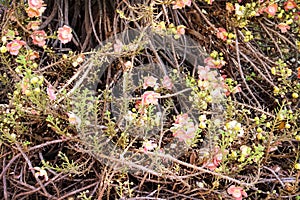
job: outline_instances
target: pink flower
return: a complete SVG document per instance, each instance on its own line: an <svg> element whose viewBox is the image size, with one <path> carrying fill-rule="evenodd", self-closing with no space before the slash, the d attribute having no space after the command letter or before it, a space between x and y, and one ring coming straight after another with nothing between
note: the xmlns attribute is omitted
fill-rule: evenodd
<svg viewBox="0 0 300 200"><path fill-rule="evenodd" d="M34 44L39 46L42 47L46 44L46 39L47 35L44 30L37 30L33 32L31 36L31 37L33 40L33 42Z"/></svg>
<svg viewBox="0 0 300 200"><path fill-rule="evenodd" d="M191 0L177 0L173 2L174 6L173 4L173 9L180 9L185 7L186 6L191 6Z"/></svg>
<svg viewBox="0 0 300 200"><path fill-rule="evenodd" d="M243 146L240 146L241 155L246 157L249 156L251 149L251 148L246 145L241 145Z"/></svg>
<svg viewBox="0 0 300 200"><path fill-rule="evenodd" d="M190 138L192 138L190 136L186 134L186 132L182 129L178 129L173 131L173 136L178 138L180 142L181 141L185 141Z"/></svg>
<svg viewBox="0 0 300 200"><path fill-rule="evenodd" d="M290 28L290 26L285 23L281 23L277 25L278 26L276 27L280 29L282 33L286 33Z"/></svg>
<svg viewBox="0 0 300 200"><path fill-rule="evenodd" d="M146 76L148 77L144 77L144 79L143 88L145 89L149 87L150 87L154 88L158 86L158 83L156 82L157 80L158 79L152 76Z"/></svg>
<svg viewBox="0 0 300 200"><path fill-rule="evenodd" d="M206 57L208 58L204 59L204 61L208 67L209 66L211 68L221 68L227 63L223 60L218 59L216 60L211 57Z"/></svg>
<svg viewBox="0 0 300 200"><path fill-rule="evenodd" d="M130 61L126 61L124 64L124 71L128 71L133 68L133 63Z"/></svg>
<svg viewBox="0 0 300 200"><path fill-rule="evenodd" d="M284 7L285 11L288 11L289 10L297 7L297 4L293 1L295 0L289 0L284 3Z"/></svg>
<svg viewBox="0 0 300 200"><path fill-rule="evenodd" d="M242 90L240 86L242 85L239 84L233 88L231 92L233 94L235 94L239 92L242 92Z"/></svg>
<svg viewBox="0 0 300 200"><path fill-rule="evenodd" d="M175 124L184 124L188 122L189 118L187 113L179 115L178 115L175 120Z"/></svg>
<svg viewBox="0 0 300 200"><path fill-rule="evenodd" d="M158 103L158 99L160 96L160 94L153 91L146 91L142 96L142 105L147 105L152 104L157 105Z"/></svg>
<svg viewBox="0 0 300 200"><path fill-rule="evenodd" d="M266 7L264 11L270 15L271 16L275 16L276 13L278 8L278 6L276 3L274 4L269 5L267 8Z"/></svg>
<svg viewBox="0 0 300 200"><path fill-rule="evenodd" d="M299 21L300 23L300 12L296 12L292 15L294 15L294 19L295 21Z"/></svg>
<svg viewBox="0 0 300 200"><path fill-rule="evenodd" d="M29 0L28 3L30 7L39 9L40 8L43 6L44 1L42 0Z"/></svg>
<svg viewBox="0 0 300 200"><path fill-rule="evenodd" d="M49 99L54 101L55 99L56 101L56 94L54 92L53 86L52 85L48 85L47 90L47 92Z"/></svg>
<svg viewBox="0 0 300 200"><path fill-rule="evenodd" d="M73 125L78 125L79 127L81 123L81 119L76 115L72 112L68 112L67 114L69 118L68 119L69 123Z"/></svg>
<svg viewBox="0 0 300 200"><path fill-rule="evenodd" d="M137 110L141 108L142 106L142 101L138 100L137 100L135 104L135 107Z"/></svg>
<svg viewBox="0 0 300 200"><path fill-rule="evenodd" d="M164 21L162 21L155 26L155 30L157 30L159 32L166 30L166 25Z"/></svg>
<svg viewBox="0 0 300 200"><path fill-rule="evenodd" d="M46 9L46 7L36 8L32 7L28 7L26 10L27 13L30 18L36 17L40 17L42 14Z"/></svg>
<svg viewBox="0 0 300 200"><path fill-rule="evenodd" d="M195 133L197 129L196 127L189 117L187 113L179 115L178 115L175 120L175 124L174 122L173 125L170 130L173 132L173 136L178 138L180 142L181 141L185 141L187 140L195 137Z"/></svg>
<svg viewBox="0 0 300 200"><path fill-rule="evenodd" d="M150 141L145 141L143 142L143 146L144 152L150 151L156 148L157 146L156 142L155 144L154 141L148 140Z"/></svg>
<svg viewBox="0 0 300 200"><path fill-rule="evenodd" d="M14 40L10 42L9 42L6 47L8 51L9 51L11 55L18 55L19 51L22 46L26 44L24 41L20 40Z"/></svg>
<svg viewBox="0 0 300 200"><path fill-rule="evenodd" d="M208 88L210 83L206 80L198 80L198 87L202 89L202 90L206 90Z"/></svg>
<svg viewBox="0 0 300 200"><path fill-rule="evenodd" d="M223 156L227 154L228 152L229 151L224 151L222 152L220 148L217 145L214 150L215 152L212 159L207 161L203 163L203 167L205 167L212 171L214 171L220 164L222 162Z"/></svg>
<svg viewBox="0 0 300 200"><path fill-rule="evenodd" d="M173 86L172 80L166 75L167 76L164 76L162 83L164 88L171 90Z"/></svg>
<svg viewBox="0 0 300 200"><path fill-rule="evenodd" d="M184 4L187 6L191 6L191 0L183 0Z"/></svg>
<svg viewBox="0 0 300 200"><path fill-rule="evenodd" d="M227 40L227 34L228 34L226 30L223 28L218 28L217 37L222 40L225 41Z"/></svg>
<svg viewBox="0 0 300 200"><path fill-rule="evenodd" d="M63 27L59 28L58 29L58 39L64 44L70 42L72 38L72 29L68 26L64 25Z"/></svg>
<svg viewBox="0 0 300 200"><path fill-rule="evenodd" d="M34 31L39 29L40 21L30 21L27 26L27 29L30 29Z"/></svg>
<svg viewBox="0 0 300 200"><path fill-rule="evenodd" d="M176 130L172 129L171 129L173 133L173 136L178 138L180 142L181 141L185 141L189 139L194 138L196 130L196 129L193 122L188 122L188 123L183 126L185 127L174 129Z"/></svg>
<svg viewBox="0 0 300 200"><path fill-rule="evenodd" d="M227 1L226 6L226 10L230 13L234 11L235 9L232 3L228 3Z"/></svg>
<svg viewBox="0 0 300 200"><path fill-rule="evenodd" d="M234 186L236 185L231 185L227 190L228 194L232 195L236 200L242 200L243 196L246 197L247 197L247 193L242 189L244 188L238 187Z"/></svg>
<svg viewBox="0 0 300 200"><path fill-rule="evenodd" d="M178 36L183 35L185 34L185 27L186 26L181 25L177 26L177 35L180 35Z"/></svg>
<svg viewBox="0 0 300 200"><path fill-rule="evenodd" d="M37 51L33 51L31 52L30 52L27 58L29 58L29 60L33 60L39 58L39 53Z"/></svg>
<svg viewBox="0 0 300 200"><path fill-rule="evenodd" d="M198 66L198 78L201 80L207 80L207 77L210 70L210 67L208 66L202 67L204 66Z"/></svg>
<svg viewBox="0 0 300 200"><path fill-rule="evenodd" d="M26 79L22 81L24 82L21 83L21 89L23 94L25 94L25 92L29 87L29 81L30 80Z"/></svg>
<svg viewBox="0 0 300 200"><path fill-rule="evenodd" d="M213 68L214 68L214 62L213 64L214 59L212 57L208 57L204 59L204 63L206 63L206 66Z"/></svg>
<svg viewBox="0 0 300 200"><path fill-rule="evenodd" d="M209 0L208 4L211 5L213 5L211 4L215 1L213 0Z"/></svg>

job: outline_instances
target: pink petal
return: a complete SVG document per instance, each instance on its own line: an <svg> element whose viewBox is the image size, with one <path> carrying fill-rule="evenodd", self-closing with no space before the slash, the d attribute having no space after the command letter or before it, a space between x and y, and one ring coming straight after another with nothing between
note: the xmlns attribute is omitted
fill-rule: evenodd
<svg viewBox="0 0 300 200"><path fill-rule="evenodd" d="M53 87L52 85L48 85L47 89L47 93L49 97L50 100L56 100L56 96L54 92Z"/></svg>

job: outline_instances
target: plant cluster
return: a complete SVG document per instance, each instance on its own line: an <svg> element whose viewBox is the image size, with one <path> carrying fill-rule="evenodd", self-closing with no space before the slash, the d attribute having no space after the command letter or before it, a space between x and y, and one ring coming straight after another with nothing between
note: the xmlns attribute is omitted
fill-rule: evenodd
<svg viewBox="0 0 300 200"><path fill-rule="evenodd" d="M300 100L300 64L298 60L300 49L300 5L296 0L241 1L185 0L145 1L141 3L134 1L83 1L71 0L60 3L55 0L42 0L0 2L1 31L0 52L0 143L2 168L1 172L0 197L4 199L38 198L57 199L95 199L156 198L165 199L174 198L191 199L267 199L299 198L300 148ZM157 50L144 36L145 27L160 38L176 41ZM150 71L140 76L138 83L134 83L134 73L145 69L148 63L170 68L157 76ZM129 42L115 37L118 33L129 29L139 30L141 34ZM187 38L193 38L201 48L193 64L188 61L197 52L188 50ZM122 86L123 96L117 98L113 91L117 84ZM100 67L90 77L85 76L92 66L106 66L104 70ZM97 85L94 92L88 89L95 81ZM178 83L184 88L178 91ZM90 83L83 87L79 83ZM180 151L180 155L173 154Z"/></svg>

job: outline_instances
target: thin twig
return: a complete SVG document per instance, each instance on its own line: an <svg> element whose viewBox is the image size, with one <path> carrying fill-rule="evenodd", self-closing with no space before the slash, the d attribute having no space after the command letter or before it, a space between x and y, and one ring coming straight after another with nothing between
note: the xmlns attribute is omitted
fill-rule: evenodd
<svg viewBox="0 0 300 200"><path fill-rule="evenodd" d="M262 107L259 102L254 95L248 85L244 76L244 74L242 70L240 59L239 53L240 55L239 46L238 37L236 37L236 43L235 43L237 59L237 64L236 62L233 58L232 60L237 66L240 73L241 78L250 94L253 98L256 103L260 108ZM235 28L234 31L235 29L235 33L237 36L237 32Z"/></svg>
<svg viewBox="0 0 300 200"><path fill-rule="evenodd" d="M45 196L49 198L53 198L53 196L48 193L43 184L39 178L35 176L35 172L34 170L31 162L27 155L25 154L19 145L19 144L16 143L17 148L22 155L28 165L29 169L34 177L35 177L35 179L38 183L45 194Z"/></svg>
<svg viewBox="0 0 300 200"><path fill-rule="evenodd" d="M285 185L284 184L282 181L279 177L275 172L275 171L269 168L270 167L263 166L263 168L269 170L276 178L284 189Z"/></svg>
<svg viewBox="0 0 300 200"><path fill-rule="evenodd" d="M259 23L265 31L269 37L270 37L278 51L280 55L281 59L283 59L283 55L281 50L277 43L273 37L269 32L263 23L259 20L258 21Z"/></svg>

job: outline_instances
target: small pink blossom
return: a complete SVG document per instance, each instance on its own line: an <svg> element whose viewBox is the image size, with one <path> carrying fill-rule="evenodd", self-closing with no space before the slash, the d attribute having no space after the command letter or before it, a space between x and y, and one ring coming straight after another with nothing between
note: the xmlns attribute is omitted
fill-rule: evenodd
<svg viewBox="0 0 300 200"><path fill-rule="evenodd" d="M189 118L187 113L183 113L185 114L181 114L177 116L175 120L175 124L184 124L188 122Z"/></svg>
<svg viewBox="0 0 300 200"><path fill-rule="evenodd" d="M133 67L133 63L130 61L126 61L124 64L124 71L128 71L132 69Z"/></svg>
<svg viewBox="0 0 300 200"><path fill-rule="evenodd" d="M221 83L223 84L223 88L225 89L225 95L228 96L231 94L235 94L241 92L242 92L242 90L240 86L242 85L240 84L236 85L235 87L231 88L225 83Z"/></svg>
<svg viewBox="0 0 300 200"><path fill-rule="evenodd" d="M213 0L209 0L208 3L209 5L213 5L211 4L215 1Z"/></svg>
<svg viewBox="0 0 300 200"><path fill-rule="evenodd" d="M222 40L225 41L227 40L227 34L228 34L226 30L223 28L218 28L217 37Z"/></svg>
<svg viewBox="0 0 300 200"><path fill-rule="evenodd" d="M226 5L226 10L230 13L234 11L235 9L232 3L227 2Z"/></svg>
<svg viewBox="0 0 300 200"><path fill-rule="evenodd" d="M31 114L35 115L39 115L39 113L35 110L31 110Z"/></svg>
<svg viewBox="0 0 300 200"><path fill-rule="evenodd" d="M300 20L300 12L294 12L293 15L295 21L298 21L299 24Z"/></svg>
<svg viewBox="0 0 300 200"><path fill-rule="evenodd" d="M159 22L161 23L156 24L154 28L155 28L155 30L159 31L157 32L161 32L165 30L166 30L166 25L164 21Z"/></svg>
<svg viewBox="0 0 300 200"><path fill-rule="evenodd" d="M202 89L202 90L206 90L208 88L210 83L206 80L198 80L198 87Z"/></svg>
<svg viewBox="0 0 300 200"><path fill-rule="evenodd" d="M193 122L189 122L185 124L184 127L180 128L176 127L178 129L171 129L173 133L173 136L178 138L180 142L181 141L186 141L186 140L194 138L196 130L196 129Z"/></svg>
<svg viewBox="0 0 300 200"><path fill-rule="evenodd" d="M247 197L247 193L244 191L242 187L236 187L235 185L231 185L227 190L228 194L232 195L235 199L236 200L242 200L243 196L246 197Z"/></svg>
<svg viewBox="0 0 300 200"><path fill-rule="evenodd" d="M275 16L276 13L278 8L278 6L276 3L274 4L269 5L267 8L266 7L264 11L270 15L271 16Z"/></svg>
<svg viewBox="0 0 300 200"><path fill-rule="evenodd" d="M208 57L204 59L204 64L205 62L207 67L208 66L212 68L214 67L213 61L215 60L211 57Z"/></svg>
<svg viewBox="0 0 300 200"><path fill-rule="evenodd" d="M68 26L64 25L63 27L58 28L58 39L64 44L65 44L71 41L72 37L72 29Z"/></svg>
<svg viewBox="0 0 300 200"><path fill-rule="evenodd" d="M178 138L180 142L181 141L187 141L187 140L195 137L195 134L197 129L196 127L189 117L187 113L179 115L178 115L175 120L175 124L174 122L173 125L170 130L173 132L173 136Z"/></svg>
<svg viewBox="0 0 300 200"><path fill-rule="evenodd" d="M23 94L25 94L25 92L29 87L29 80L28 79L24 79L21 84L21 89Z"/></svg>
<svg viewBox="0 0 300 200"><path fill-rule="evenodd" d="M39 9L40 8L43 6L44 1L42 0L29 0L28 3L30 7Z"/></svg>
<svg viewBox="0 0 300 200"><path fill-rule="evenodd" d="M32 7L28 7L26 10L26 12L30 18L36 17L40 17L42 14L46 9L46 7L42 7L37 9L37 8Z"/></svg>
<svg viewBox="0 0 300 200"><path fill-rule="evenodd" d="M178 36L183 35L185 34L185 29L186 27L182 25L178 25L180 26L177 26L177 31L176 29L177 35L180 35Z"/></svg>
<svg viewBox="0 0 300 200"><path fill-rule="evenodd" d="M23 40L14 40L10 42L9 42L6 47L8 51L9 51L11 55L18 55L19 51L22 46L26 44Z"/></svg>
<svg viewBox="0 0 300 200"><path fill-rule="evenodd" d="M158 99L160 96L160 94L153 91L146 91L142 96L142 104L143 106L146 105L152 104L157 105L158 103Z"/></svg>
<svg viewBox="0 0 300 200"><path fill-rule="evenodd" d="M231 92L233 94L235 94L239 92L242 92L242 90L240 86L242 85L240 84L239 84L233 88Z"/></svg>
<svg viewBox="0 0 300 200"><path fill-rule="evenodd" d="M297 7L297 4L293 1L295 0L289 0L284 3L284 7L285 11L288 11L289 10Z"/></svg>
<svg viewBox="0 0 300 200"><path fill-rule="evenodd" d="M278 27L281 31L281 33L286 33L290 28L290 26L285 23L280 23L277 25L277 29Z"/></svg>
<svg viewBox="0 0 300 200"><path fill-rule="evenodd" d="M144 77L144 79L143 88L145 89L149 87L156 88L158 85L157 80L158 79L152 76L146 76L148 77Z"/></svg>
<svg viewBox="0 0 300 200"><path fill-rule="evenodd" d="M173 84L171 79L166 75L167 76L164 76L162 83L164 88L171 90L174 85Z"/></svg>
<svg viewBox="0 0 300 200"><path fill-rule="evenodd" d="M251 148L246 145L242 145L240 148L241 154L242 156L246 157L250 155L251 149Z"/></svg>
<svg viewBox="0 0 300 200"><path fill-rule="evenodd" d="M37 51L33 51L31 52L30 52L27 58L29 58L29 60L33 60L39 58L39 53Z"/></svg>
<svg viewBox="0 0 300 200"><path fill-rule="evenodd" d="M211 57L206 57L208 58L204 59L204 61L206 64L208 66L212 68L218 68L218 69L223 67L223 66L227 63L223 60L218 59L216 60Z"/></svg>
<svg viewBox="0 0 300 200"><path fill-rule="evenodd" d="M143 142L143 146L144 152L150 151L156 148L157 146L156 142L155 144L154 141L148 140L150 141L145 141Z"/></svg>
<svg viewBox="0 0 300 200"><path fill-rule="evenodd" d="M183 0L184 4L187 6L191 6L192 0Z"/></svg>
<svg viewBox="0 0 300 200"><path fill-rule="evenodd" d="M34 44L39 46L42 47L46 44L46 39L47 35L44 30L37 30L33 32L31 36L32 39Z"/></svg>
<svg viewBox="0 0 300 200"><path fill-rule="evenodd" d="M31 30L30 29L34 31L39 29L40 23L40 21L30 21L27 26L27 29Z"/></svg>
<svg viewBox="0 0 300 200"><path fill-rule="evenodd" d="M198 78L201 80L207 80L207 77L210 70L210 67L208 66L202 67L204 66L198 66Z"/></svg>
<svg viewBox="0 0 300 200"><path fill-rule="evenodd" d="M141 108L142 106L142 101L138 100L135 102L135 107L137 110Z"/></svg>
<svg viewBox="0 0 300 200"><path fill-rule="evenodd" d="M55 99L56 101L56 94L55 93L52 85L48 85L47 90L47 92L49 99L54 101Z"/></svg>
<svg viewBox="0 0 300 200"><path fill-rule="evenodd" d="M177 0L173 2L174 6L173 4L173 9L181 9L185 7L186 6L191 6L191 0Z"/></svg>
<svg viewBox="0 0 300 200"><path fill-rule="evenodd" d="M228 151L224 151L222 152L220 148L217 145L214 150L215 152L212 158L212 159L209 160L204 163L203 162L203 167L205 167L212 171L213 171L219 166L222 161L224 155L228 153Z"/></svg>
<svg viewBox="0 0 300 200"><path fill-rule="evenodd" d="M277 148L282 146L282 143L279 141L273 143L272 144L268 150L266 151L271 152L278 150L279 149Z"/></svg>
<svg viewBox="0 0 300 200"><path fill-rule="evenodd" d="M81 119L76 115L72 112L68 112L67 114L69 118L68 119L68 120L70 124L80 126L81 122Z"/></svg>

